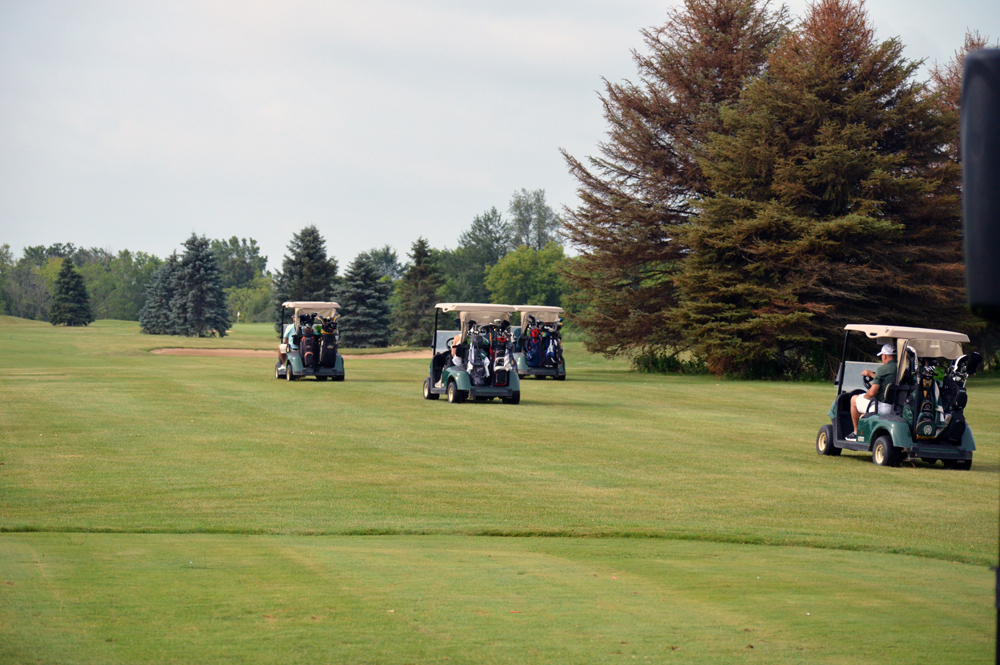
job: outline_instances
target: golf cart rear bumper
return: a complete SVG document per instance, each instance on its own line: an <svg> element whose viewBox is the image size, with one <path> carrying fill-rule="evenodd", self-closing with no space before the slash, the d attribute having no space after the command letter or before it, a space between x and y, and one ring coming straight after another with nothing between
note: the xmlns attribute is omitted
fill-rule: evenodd
<svg viewBox="0 0 1000 665"><path fill-rule="evenodd" d="M531 376L565 376L565 367L549 368L540 368L530 367L524 368L518 367L517 373L520 377Z"/></svg>
<svg viewBox="0 0 1000 665"><path fill-rule="evenodd" d="M942 445L924 444L920 443L914 445L906 451L910 458L930 459L953 460L971 460L974 452L954 446Z"/></svg>
<svg viewBox="0 0 1000 665"><path fill-rule="evenodd" d="M305 368L301 370L293 370L294 376L301 377L320 376L331 377L344 376L346 372L332 368L318 368L314 370L309 368Z"/></svg>
<svg viewBox="0 0 1000 665"><path fill-rule="evenodd" d="M510 387L487 387L489 386L477 387L475 386L469 389L469 397L494 397L509 398L513 396L514 390Z"/></svg>

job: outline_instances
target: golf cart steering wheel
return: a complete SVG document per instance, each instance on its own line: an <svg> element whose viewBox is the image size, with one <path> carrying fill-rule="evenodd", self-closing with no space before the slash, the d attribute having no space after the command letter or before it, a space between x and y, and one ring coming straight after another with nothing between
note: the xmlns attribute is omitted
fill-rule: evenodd
<svg viewBox="0 0 1000 665"><path fill-rule="evenodd" d="M866 390L870 390L872 386L873 379L874 378L863 374L862 380L864 386Z"/></svg>

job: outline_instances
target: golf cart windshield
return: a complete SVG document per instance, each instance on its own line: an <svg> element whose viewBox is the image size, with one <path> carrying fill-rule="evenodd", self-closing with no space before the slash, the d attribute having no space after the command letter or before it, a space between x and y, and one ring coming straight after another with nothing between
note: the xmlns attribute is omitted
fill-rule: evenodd
<svg viewBox="0 0 1000 665"><path fill-rule="evenodd" d="M469 333L468 327L469 321L474 321L478 324L483 325L505 321L509 323L511 313L516 309L512 306L503 304L487 303L439 303L435 306L443 312L451 312L457 314L459 318L462 335Z"/></svg>
<svg viewBox="0 0 1000 665"><path fill-rule="evenodd" d="M521 326L524 326L528 316L532 316L535 320L541 323L556 323L564 312L563 308L552 306L537 306L525 305L523 306L518 306L514 309L521 314Z"/></svg>
<svg viewBox="0 0 1000 665"><path fill-rule="evenodd" d="M317 301L289 301L282 303L282 308L294 310L293 321L298 321L298 317L300 313L311 314L316 314L318 317L327 318L334 316L341 305L335 302Z"/></svg>

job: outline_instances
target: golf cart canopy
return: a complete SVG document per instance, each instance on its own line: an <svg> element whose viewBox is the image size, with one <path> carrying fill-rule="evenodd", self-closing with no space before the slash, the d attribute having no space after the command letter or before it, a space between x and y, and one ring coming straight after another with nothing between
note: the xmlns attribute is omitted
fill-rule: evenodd
<svg viewBox="0 0 1000 665"><path fill-rule="evenodd" d="M963 355L962 343L970 342L968 336L962 333L932 329L894 326L852 324L845 326L845 330L862 332L869 338L883 343L891 341L896 347L897 359L902 358L902 353L911 350L919 358L945 358L949 360L955 360ZM907 367L907 362L899 362L898 367L899 375L896 380L901 379Z"/></svg>
<svg viewBox="0 0 1000 665"><path fill-rule="evenodd" d="M520 312L522 316L522 326L524 326L527 316L530 315L534 317L536 321L543 323L553 323L557 321L564 312L563 308L554 306L541 306L523 305L515 307L515 311Z"/></svg>
<svg viewBox="0 0 1000 665"><path fill-rule="evenodd" d="M514 306L492 303L439 303L435 306L443 312L454 312L459 315L462 333L467 332L467 321L473 320L480 324L492 323L497 320L509 322L511 313L515 310Z"/></svg>
<svg viewBox="0 0 1000 665"><path fill-rule="evenodd" d="M328 318L334 315L341 306L335 302L313 301L288 301L282 303L282 307L294 309L294 314L296 321L300 312L313 313L321 317Z"/></svg>

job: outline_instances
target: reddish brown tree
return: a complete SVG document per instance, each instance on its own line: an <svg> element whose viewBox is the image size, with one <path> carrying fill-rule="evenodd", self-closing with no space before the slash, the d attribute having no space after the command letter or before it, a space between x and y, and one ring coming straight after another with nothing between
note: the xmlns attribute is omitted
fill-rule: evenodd
<svg viewBox="0 0 1000 665"><path fill-rule="evenodd" d="M984 37L977 31L971 31L966 33L963 47L955 51L952 59L943 65L936 63L931 71L930 89L937 97L939 111L943 114L954 114L955 135L949 146L949 155L958 162L959 158L959 116L962 87L963 68L965 57L971 52L989 47L989 37Z"/></svg>
<svg viewBox="0 0 1000 665"><path fill-rule="evenodd" d="M562 231L581 252L570 264L565 275L576 291L577 321L586 332L588 348L611 356L641 349L677 350L684 339L667 314L677 303L672 280L687 250L678 240L677 228L691 216L690 198L708 191L697 157L709 134L720 129L719 106L737 99L746 82L759 74L770 50L787 29L787 10L769 11L768 3L751 0L685 0L683 7L671 11L664 26L642 31L649 54L633 53L640 82L608 83L601 99L610 128L607 140L599 145L601 156L582 162L563 152L572 174L577 178L582 205L567 212Z"/></svg>
<svg viewBox="0 0 1000 665"><path fill-rule="evenodd" d="M775 49L768 61L767 74L748 86L738 105L723 114L724 130L712 137L702 162L712 194L702 199L697 217L678 236L691 250L677 279L682 302L675 312L696 350L714 372L756 376L780 376L821 369L834 352L846 322L866 322L948 328L973 325L964 312L964 284L961 257L957 165L945 155L954 128L951 117L940 112L935 98L913 77L920 63L905 60L899 40L877 41L862 1L820 0L811 6L798 29Z"/></svg>

